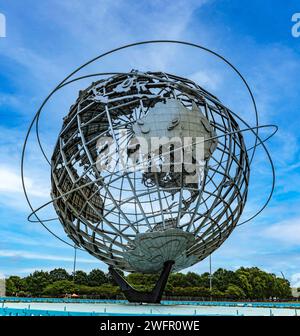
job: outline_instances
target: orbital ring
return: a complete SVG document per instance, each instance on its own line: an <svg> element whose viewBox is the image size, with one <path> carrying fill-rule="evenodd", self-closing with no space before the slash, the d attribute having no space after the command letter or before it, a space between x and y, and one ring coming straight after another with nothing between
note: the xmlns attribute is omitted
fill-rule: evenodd
<svg viewBox="0 0 300 336"><path fill-rule="evenodd" d="M38 144L45 159L50 164L46 154L40 141L38 124L39 122L39 116L43 108L51 97L56 91L60 89L63 84L76 73L92 63L108 55L124 49L130 48L136 46L149 44L164 43L169 43L186 45L192 47L198 48L207 52L215 56L225 62L230 68L234 70L240 78L246 87L249 94L251 98L254 109L255 114L256 128L258 125L258 113L256 104L253 93L245 79L236 67L224 57L216 52L200 45L188 42L183 41L169 40L151 40L147 41L138 42L122 46L111 50L95 57L82 65L76 69L63 80L47 97L42 104L37 113L36 126L36 133ZM255 152L257 141L257 137L255 140L254 150L251 156L250 163L252 162ZM256 137L258 134L256 132Z"/></svg>
<svg viewBox="0 0 300 336"><path fill-rule="evenodd" d="M102 178L98 178L93 181L88 182L76 188L74 188L70 191L64 193L57 197L53 198L36 209L31 212L28 216L27 220L32 223L38 223L40 220L32 220L31 217L44 208L50 204L65 197L90 185L100 180ZM275 125L262 125L257 128L274 128L274 131L268 136L264 139L262 139L258 136L259 143L256 146L262 145L268 154L267 148L266 150L264 143L274 135L275 135L279 128ZM232 131L221 135L212 137L204 140L203 142L223 137L229 135L235 134L241 132L253 131L256 127L247 128L236 131ZM47 222L51 221L58 220L58 218L52 218L50 219L43 219L42 222ZM244 221L236 226L239 226L244 224L253 218L252 217ZM181 149L187 147L183 146L172 151L182 150ZM112 172L105 177L109 177L116 174ZM271 166L274 168L273 162L270 160ZM252 147L246 150L248 151L254 149ZM127 167L123 169L125 171L129 168ZM123 172L120 169L118 172ZM275 169L272 169L274 172L275 173ZM258 212L255 217L260 213ZM200 143L199 141L195 143ZM164 152L167 154L169 152ZM97 163L95 161L94 165ZM260 212L263 210L261 208Z"/></svg>
<svg viewBox="0 0 300 336"><path fill-rule="evenodd" d="M37 139L43 155L47 161L49 163L42 146L39 135L38 130L38 125L39 117L43 108L51 97L56 91L60 89L64 86L72 82L80 79L90 77L94 75L83 76L80 78L65 82L70 78L76 73L86 66L99 59L114 52L127 48L135 46L144 44L157 43L174 43L186 45L202 49L216 56L221 59L229 65L239 76L247 87L253 103L256 117L256 125L258 126L258 115L256 106L254 98L250 88L238 70L223 57L215 52L208 49L204 47L191 43L179 41L167 40L155 40L153 41L147 41L135 43L117 48L103 54L94 58L78 68L74 71L61 82L50 94L45 100L38 111L31 123L30 127L26 136L24 144L22 153L21 168L22 184L26 199L31 209L34 211L32 207L29 199L27 193L24 178L24 157L27 143L29 135L34 124L35 121L36 123ZM256 127L257 132L255 134L252 129L252 131L256 136L255 145L248 150L254 149L250 161L250 164L252 160L257 146L258 138L258 128L260 127ZM72 245L63 240L52 232L46 227L45 228L57 238L62 241L73 247ZM40 223L44 226L43 222L39 220L39 219L35 213L36 217ZM102 73L107 75L111 73L109 73ZM252 217L253 219L257 214ZM265 139L263 142L267 140ZM271 198L271 194L269 199ZM240 225L244 223L238 224Z"/></svg>

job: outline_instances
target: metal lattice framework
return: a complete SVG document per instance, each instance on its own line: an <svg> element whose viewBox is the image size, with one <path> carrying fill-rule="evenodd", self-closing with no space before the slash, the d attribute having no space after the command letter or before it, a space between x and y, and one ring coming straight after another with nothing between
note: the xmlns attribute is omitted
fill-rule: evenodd
<svg viewBox="0 0 300 336"><path fill-rule="evenodd" d="M190 80L169 74L133 71L127 74L119 74L96 82L81 93L65 118L51 161L52 171L52 196L55 208L61 222L68 235L77 245L81 246L91 254L108 264L127 271L135 270L123 256L133 247L135 237L141 233L165 230L171 227L194 234L195 240L188 246L184 263L175 265L174 269L185 268L205 258L222 244L237 224L246 202L250 171L247 150L242 133L234 116L217 98ZM121 145L128 145L131 137L120 135L119 129L127 129L129 135L133 133L133 126L142 116L146 116L156 104L170 98L178 100L189 110L194 103L200 111L208 120L215 133L214 138L218 143L210 158L205 163L204 174L197 187L178 185L166 189L154 183L146 185L143 181L143 174L139 171L121 171L116 168L120 156L116 155L114 171L97 170L97 143L101 137L112 137L117 149Z"/></svg>
<svg viewBox="0 0 300 336"><path fill-rule="evenodd" d="M249 222L264 210L271 199L275 184L275 169L265 142L277 132L277 125L259 125L257 106L252 91L239 70L221 55L205 47L190 42L170 40L154 40L138 42L122 46L101 54L75 69L51 91L34 116L26 135L22 152L21 167L22 185L26 199L32 212L28 217L30 222L39 223L61 242L73 247L72 243L60 237L47 223L59 220L74 244L75 251L82 248L109 265L118 283L132 294L133 290L120 277L114 268L147 273L161 272L161 282L165 281L170 270L178 270L191 266L209 255L223 243L235 227ZM112 72L89 74L74 78L79 71L102 58L125 49L156 44L183 45L207 52L227 64L241 80L249 94L254 110L254 123L248 123L237 114L227 108L214 96L190 80L165 73L144 73L136 71L129 73ZM148 116L153 116L151 121L165 135L165 129L164 110L157 111L156 107L171 100L180 106L180 118L186 113L192 112L180 129L187 127L190 133L200 132L204 139L205 158L203 169L196 183L188 184L182 182L184 174L150 174L142 170L125 170L117 168L121 157L119 148L124 146L131 152L133 135L150 125L141 126ZM55 93L74 82L98 76L106 77L80 92L77 100L65 118L51 160L47 155L41 141L39 126L39 120L43 110ZM44 158L51 168L52 191L50 200L37 208L33 206L27 191L24 175L24 166L28 141L34 126L38 145ZM272 181L269 194L263 205L246 219L240 220L247 198L250 169L258 146L262 147L272 170ZM98 167L99 151L98 141L110 136L116 148L114 155L110 155L114 168L107 170ZM58 218L41 218L38 212L53 203ZM274 128L272 134L262 139L259 133L260 128ZM159 291L150 294L152 303L154 294L161 295L164 286L160 285ZM178 121L173 119L168 130L178 126ZM252 141L242 135L248 131ZM125 135L120 131L125 129L129 132ZM199 112L199 118L194 115Z"/></svg>

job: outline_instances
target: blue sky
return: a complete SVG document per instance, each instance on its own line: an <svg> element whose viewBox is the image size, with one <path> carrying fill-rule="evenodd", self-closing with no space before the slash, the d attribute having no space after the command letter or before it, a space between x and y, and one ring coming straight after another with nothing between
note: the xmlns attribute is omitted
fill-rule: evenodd
<svg viewBox="0 0 300 336"><path fill-rule="evenodd" d="M133 42L151 39L174 39L194 42L215 50L225 56L242 72L254 92L258 107L261 124L271 123L279 125L279 133L267 144L273 156L277 174L275 194L267 209L258 217L246 225L236 229L229 238L212 256L214 270L219 267L235 269L241 266L257 266L280 275L281 271L295 285L300 285L300 183L299 118L300 39L292 36L292 14L300 11L299 1L260 0L246 1L229 0L167 1L142 1L64 0L32 1L3 0L0 5L0 13L5 14L7 22L7 38L0 38L0 215L0 273L7 276L13 274L25 275L37 269L47 270L56 267L64 267L71 271L73 259L73 250L54 239L39 225L26 222L29 210L23 195L20 182L20 155L25 132L37 108L49 91L70 72L85 61L109 49ZM215 94L234 111L253 124L253 113L249 96L237 76L218 60L202 52L181 46L156 45L122 51L87 68L83 73L107 71L129 71L133 68L143 70L162 70L191 78ZM50 155L63 116L74 99L80 86L86 87L90 82L83 81L57 94L41 118L41 140ZM38 152L34 139L30 138L26 165L26 180L34 205L38 206L49 199L49 169ZM253 165L249 198L244 217L257 210L267 196L270 186L271 174L265 155L260 150ZM78 268L88 270L96 267L106 270L106 265L81 251L78 256ZM203 272L208 270L208 260L204 261L187 270ZM58 224L51 224L53 229L64 238L64 234ZM51 207L42 213L45 217L54 213Z"/></svg>

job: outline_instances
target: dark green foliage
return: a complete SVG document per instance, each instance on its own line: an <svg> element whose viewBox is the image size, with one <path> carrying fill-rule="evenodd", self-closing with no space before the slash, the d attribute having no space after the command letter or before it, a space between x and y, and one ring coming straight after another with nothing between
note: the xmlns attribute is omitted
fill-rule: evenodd
<svg viewBox="0 0 300 336"><path fill-rule="evenodd" d="M50 276L48 272L39 271L35 271L35 272L31 274L24 279L24 286L25 292L31 293L35 296L40 296L43 294L44 288L46 288L51 282Z"/></svg>
<svg viewBox="0 0 300 336"><path fill-rule="evenodd" d="M19 277L17 276L10 276L6 281L6 295L10 296L14 296L16 294L24 291L25 287L25 281Z"/></svg>
<svg viewBox="0 0 300 336"><path fill-rule="evenodd" d="M88 275L88 283L86 283L90 286L99 286L104 284L108 282L108 279L106 274L102 271L98 269L93 269Z"/></svg>
<svg viewBox="0 0 300 336"><path fill-rule="evenodd" d="M61 268L57 268L49 272L49 274L51 281L52 282L64 280L71 280L71 276L70 275L65 269Z"/></svg>
<svg viewBox="0 0 300 336"><path fill-rule="evenodd" d="M239 280L237 284L242 288L247 298L254 299L267 299L271 297L282 298L286 298L291 296L290 284L286 279L278 278L273 274L265 272L256 267L248 268L244 268L242 267L235 272Z"/></svg>
<svg viewBox="0 0 300 336"><path fill-rule="evenodd" d="M226 290L225 291L225 296L231 299L243 299L245 298L245 294L243 290L238 286L233 284L229 284Z"/></svg>
<svg viewBox="0 0 300 336"><path fill-rule="evenodd" d="M291 297L291 291L289 282L283 278L278 278L273 274L265 272L256 267L248 268L242 267L234 272L220 268L212 274L212 292L209 286L209 273L204 273L200 275L192 272L186 274L180 273L172 273L165 289L165 295L171 297L205 298L239 300L247 299L256 300L261 300L273 298L285 299ZM49 272L37 271L24 278L13 276L9 277L6 282L7 295L30 296L51 296L56 297L74 294L97 297L112 298L122 295L120 290L109 274L97 269L92 270L89 274L82 271L77 271L74 277L62 268L57 268ZM154 274L133 273L126 276L127 281L138 290L143 291L150 291L153 287L158 279L158 275ZM123 276L125 275L120 271Z"/></svg>
<svg viewBox="0 0 300 336"><path fill-rule="evenodd" d="M88 282L88 276L86 272L79 270L75 272L74 280L75 284L82 285L86 285Z"/></svg>
<svg viewBox="0 0 300 336"><path fill-rule="evenodd" d="M227 270L220 268L215 272L214 271L213 277L214 287L223 292L225 292L230 285L239 285L239 279L236 273L237 272Z"/></svg>
<svg viewBox="0 0 300 336"><path fill-rule="evenodd" d="M61 296L69 293L71 294L76 292L76 286L73 282L66 280L60 280L50 284L44 289L43 294L49 296Z"/></svg>

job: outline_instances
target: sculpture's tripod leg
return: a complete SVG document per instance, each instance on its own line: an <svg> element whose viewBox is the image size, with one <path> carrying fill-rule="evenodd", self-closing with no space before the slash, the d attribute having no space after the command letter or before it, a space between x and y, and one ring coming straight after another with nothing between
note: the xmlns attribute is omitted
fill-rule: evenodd
<svg viewBox="0 0 300 336"><path fill-rule="evenodd" d="M145 293L137 291L111 266L109 267L109 271L113 278L117 283L120 287L125 296L129 302L135 302L156 303L160 303L163 292L165 287L172 267L175 261L168 261L164 263L164 267L156 284L151 292Z"/></svg>

